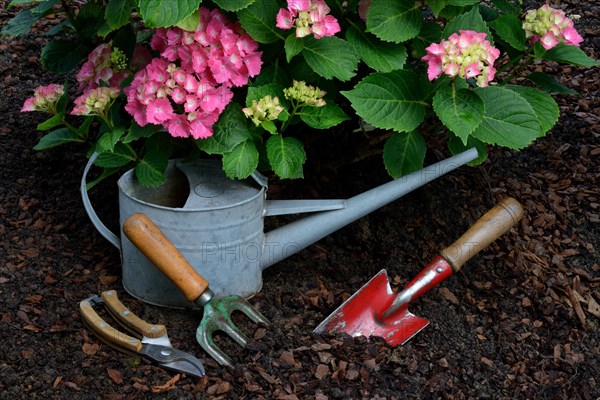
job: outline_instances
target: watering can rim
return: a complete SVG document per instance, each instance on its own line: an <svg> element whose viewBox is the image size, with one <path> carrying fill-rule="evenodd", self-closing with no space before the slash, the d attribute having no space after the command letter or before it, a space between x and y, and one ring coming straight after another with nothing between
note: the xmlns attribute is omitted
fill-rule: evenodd
<svg viewBox="0 0 600 400"><path fill-rule="evenodd" d="M131 179L134 172L134 168L127 171L118 179L117 184L119 188L119 192L131 199L152 208L168 211L174 211L180 213L206 211L214 211L228 209L256 201L258 197L264 197L265 187L262 184L255 194L241 201L221 206L205 207L195 208L197 207L171 207L159 205L137 198L128 193L123 186L125 182L131 182L136 178ZM170 164L172 162L174 167L179 169L185 175L189 185L189 194L191 194L193 190L189 181L187 174L177 166L177 160L170 160Z"/></svg>

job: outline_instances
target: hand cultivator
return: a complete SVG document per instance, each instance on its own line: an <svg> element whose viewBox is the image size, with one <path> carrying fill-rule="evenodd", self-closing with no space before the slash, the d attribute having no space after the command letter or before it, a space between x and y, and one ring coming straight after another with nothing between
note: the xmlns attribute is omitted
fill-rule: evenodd
<svg viewBox="0 0 600 400"><path fill-rule="evenodd" d="M220 330L226 333L243 348L251 341L232 323L231 313L236 310L243 312L254 322L268 325L269 321L245 300L239 296L233 295L218 299L214 299L214 293L210 290L208 282L192 267L171 242L149 218L143 214L137 212L127 219L123 226L123 231L130 241L151 261L180 289L187 299L204 309L203 317L196 333L197 340L204 350L222 365L233 366L231 359L215 345L212 336L214 331Z"/></svg>

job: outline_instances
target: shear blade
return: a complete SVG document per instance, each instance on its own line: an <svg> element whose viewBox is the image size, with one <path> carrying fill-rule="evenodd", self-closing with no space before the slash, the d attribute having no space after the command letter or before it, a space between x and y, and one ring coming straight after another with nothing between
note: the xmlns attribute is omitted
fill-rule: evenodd
<svg viewBox="0 0 600 400"><path fill-rule="evenodd" d="M173 348L165 346L149 344L145 344L142 349L141 354L156 362L159 366L179 372L183 372L196 377L201 377L205 375L205 370L201 362L194 356L186 352Z"/></svg>
<svg viewBox="0 0 600 400"><path fill-rule="evenodd" d="M346 333L353 336L382 337L389 345L394 346L403 344L428 325L429 321L414 315L408 311L407 307L401 307L385 319L380 318L391 305L396 295L390 287L386 270L383 269L339 307L314 330L315 333L336 332Z"/></svg>

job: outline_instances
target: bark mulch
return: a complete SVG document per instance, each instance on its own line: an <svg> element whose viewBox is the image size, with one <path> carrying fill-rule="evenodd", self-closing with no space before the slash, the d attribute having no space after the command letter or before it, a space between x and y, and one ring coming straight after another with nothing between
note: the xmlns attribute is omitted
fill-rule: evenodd
<svg viewBox="0 0 600 400"><path fill-rule="evenodd" d="M78 189L85 161L85 149L75 146L40 152L32 150L40 135L35 128L43 116L18 111L35 86L62 80L41 70L38 56L46 39L33 35L17 39L1 38L0 50L0 254L0 399L367 399L600 399L600 265L599 70L549 65L556 78L579 92L580 96L557 96L563 114L554 130L520 153L496 148L484 165L456 170L340 230L263 272L264 288L250 301L272 321L272 326L257 328L236 315L236 321L260 344L251 350L242 350L222 337L216 338L236 364L234 369L221 368L202 351L194 337L201 313L153 306L131 297L122 289L120 253L100 236L85 213ZM406 345L392 349L381 340L311 333L318 323L383 267L398 290L428 262L503 196L513 196L523 204L527 214L517 226L466 264L463 270L417 301L410 311L431 320L431 324ZM83 324L78 312L78 301L108 288L116 289L124 303L145 320L166 325L174 346L194 354L204 362L208 375L198 379L158 368L141 358L117 352L96 339ZM339 132L318 141L311 151L305 180L273 183L270 198L335 198L353 196L388 180L379 156L341 165L333 162L355 150L348 144L364 138ZM553 2L582 18L576 21L586 40L581 47L593 58L600 59L599 6L593 1ZM109 179L89 193L100 216L114 230L118 220L115 181ZM286 223L287 218L270 218L268 228ZM447 156L431 150L427 164Z"/></svg>

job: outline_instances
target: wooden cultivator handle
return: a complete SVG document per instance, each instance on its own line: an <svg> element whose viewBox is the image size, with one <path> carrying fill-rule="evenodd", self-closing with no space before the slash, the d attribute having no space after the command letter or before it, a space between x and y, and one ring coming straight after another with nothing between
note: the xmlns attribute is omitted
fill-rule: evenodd
<svg viewBox="0 0 600 400"><path fill-rule="evenodd" d="M459 271L463 264L480 251L512 228L523 216L523 209L520 203L513 198L506 198L501 201L493 208L481 217L478 221L455 242L441 251L440 254L451 266L454 272Z"/></svg>
<svg viewBox="0 0 600 400"><path fill-rule="evenodd" d="M171 242L156 225L152 220L142 213L135 213L126 220L123 225L123 230L128 239L167 277L177 286L184 295L188 301L196 301L208 288L209 284L189 263Z"/></svg>

